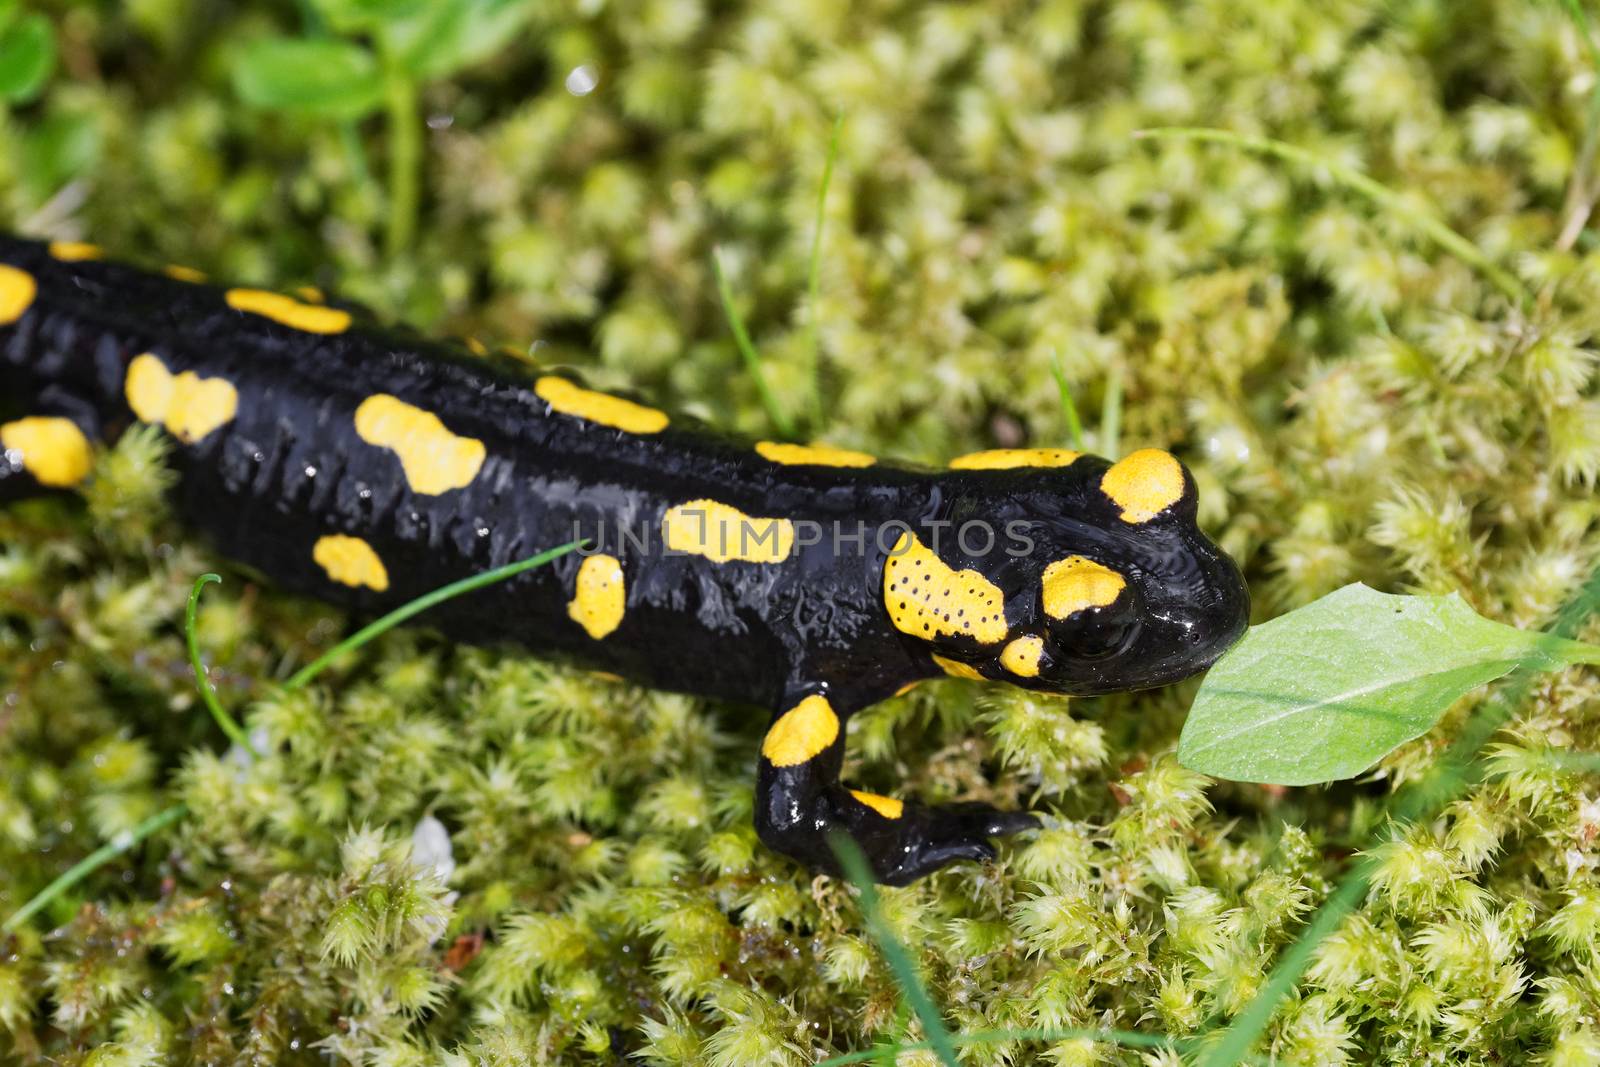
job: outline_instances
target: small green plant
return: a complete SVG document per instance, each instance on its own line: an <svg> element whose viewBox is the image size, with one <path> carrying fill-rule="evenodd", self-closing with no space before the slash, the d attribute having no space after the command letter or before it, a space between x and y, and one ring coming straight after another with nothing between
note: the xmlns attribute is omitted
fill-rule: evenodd
<svg viewBox="0 0 1600 1067"><path fill-rule="evenodd" d="M940 1010L918 972L912 954L896 936L883 915L881 903L866 858L851 837L835 833L829 841L847 877L855 888L863 925L878 946L896 981L907 1012L917 1018L927 1036L923 1042L901 1040L869 1049L828 1058L816 1067L841 1067L857 1063L874 1063L894 1067L901 1052L931 1051L945 1067L959 1067L955 1048L1001 1042L1043 1041L1048 1042L1075 1041L1102 1042L1129 1048L1189 1051L1199 1047L1196 1041L1155 1034L1110 1028L1004 1029L950 1033ZM1260 1061L1245 1054L1237 1062L1254 1064ZM902 1024L910 1017L903 1014Z"/></svg>
<svg viewBox="0 0 1600 1067"><path fill-rule="evenodd" d="M1474 688L1505 675L1521 663L1548 671L1576 664L1600 664L1600 647L1541 633L1526 632L1480 617L1458 596L1404 596L1381 593L1356 583L1255 628L1208 673L1179 738L1179 758L1189 768L1222 778L1286 785L1311 785L1356 776L1402 744L1430 730L1450 706Z"/></svg>
<svg viewBox="0 0 1600 1067"><path fill-rule="evenodd" d="M26 104L36 97L49 79L55 67L57 56L55 32L50 21L45 15L36 12L24 13L18 0L0 0L0 101L12 104Z"/></svg>
<svg viewBox="0 0 1600 1067"><path fill-rule="evenodd" d="M294 674L282 687L286 693L305 687L326 668L396 626L443 601L509 579L577 549L584 542L574 541L507 565L453 582L412 600L355 632ZM64 872L0 924L0 931L14 931L92 873L152 835L182 820L189 813L186 804L178 803L162 810L98 849ZM197 634L197 612L200 593L207 584L222 582L220 576L207 572L194 581L186 606L185 637L197 690L221 730L244 751L256 755L253 745L239 724L220 704L208 680L200 655Z"/></svg>
<svg viewBox="0 0 1600 1067"><path fill-rule="evenodd" d="M807 411L812 433L820 432L824 416L821 397L819 296L821 255L827 197L837 159L843 116L836 118L832 127L823 173L818 188L813 236L807 271L808 316L807 343ZM753 381L769 418L781 436L792 440L797 434L793 421L778 402L767 381L761 367L761 358L750 337L743 318L739 311L723 265L721 251L713 248L712 265L721 304L745 366Z"/></svg>
<svg viewBox="0 0 1600 1067"><path fill-rule="evenodd" d="M271 37L257 40L243 51L232 74L239 97L253 105L315 118L351 122L382 110L388 123L389 201L386 246L391 257L410 246L415 231L420 191L422 118L418 103L420 86L446 77L495 53L528 23L535 7L527 0L314 0L306 9L315 22L304 37Z"/></svg>
<svg viewBox="0 0 1600 1067"><path fill-rule="evenodd" d="M1476 269L1519 309L1526 310L1533 304L1529 293L1515 277L1497 265L1476 246L1437 218L1431 210L1418 211L1417 201L1404 197L1359 171L1295 145L1271 138L1243 135L1227 130L1199 127L1158 127L1136 131L1135 138L1146 140L1172 139L1189 140L1229 146L1292 163L1314 173L1324 174L1335 183L1365 198L1404 224L1408 225L1443 249Z"/></svg>
<svg viewBox="0 0 1600 1067"><path fill-rule="evenodd" d="M844 119L840 115L832 126L825 163L817 194L814 225L807 269L807 416L812 434L820 432L824 421L820 369L820 272L827 198L837 160ZM724 267L721 248L714 248L712 256L712 267L721 306L744 364L770 421L780 436L791 440L797 436L796 424L779 402L763 372L761 355L751 339ZM1121 363L1113 363L1108 372L1096 445L1102 455L1113 458L1120 454L1120 429L1123 387ZM1081 451L1086 447L1083 428L1068 379L1055 350L1050 351L1051 372L1058 388L1060 404L1072 447Z"/></svg>
<svg viewBox="0 0 1600 1067"><path fill-rule="evenodd" d="M1458 595L1405 597L1381 594L1356 582L1253 630L1208 673L1181 734L1179 756L1187 767L1220 777L1284 785L1307 785L1354 777L1402 744L1428 731L1453 702L1474 688L1529 662L1550 669L1581 663L1600 663L1600 648L1544 634L1527 633L1478 617ZM1418 215L1399 194L1353 169L1286 142L1200 127L1164 127L1136 131L1136 138L1192 140L1243 149L1320 172L1416 230L1480 272L1519 308L1528 309L1532 299L1518 280L1494 264L1481 250L1426 211Z"/></svg>
<svg viewBox="0 0 1600 1067"><path fill-rule="evenodd" d="M1371 848L1362 855L1275 964L1269 976L1243 1010L1238 1013L1201 1060L1202 1067L1229 1067L1242 1061L1266 1028L1280 1003L1290 996L1312 963L1317 948L1335 932L1366 895L1382 861L1382 848ZM1479 756L1489 739L1521 710L1530 693L1533 681L1549 663L1542 656L1513 665L1516 672L1501 693L1477 708L1423 780L1386 804L1388 819L1379 835L1383 841L1399 841L1408 828L1431 817L1485 775L1485 762ZM1571 636L1600 608L1600 569L1596 569L1562 610L1548 634L1530 635L1559 655L1593 647L1572 641ZM1594 771L1593 756L1579 753L1572 763ZM1474 626L1457 619L1454 625L1468 630ZM1477 626L1496 626L1477 618Z"/></svg>

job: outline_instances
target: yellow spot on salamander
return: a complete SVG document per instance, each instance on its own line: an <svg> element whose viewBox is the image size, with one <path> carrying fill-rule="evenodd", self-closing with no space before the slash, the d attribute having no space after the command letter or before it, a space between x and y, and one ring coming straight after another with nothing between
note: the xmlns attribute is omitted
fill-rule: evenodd
<svg viewBox="0 0 1600 1067"><path fill-rule="evenodd" d="M668 416L661 411L617 397L585 389L564 378L544 375L535 381L535 393L557 412L620 429L630 433L649 434L658 432L668 425Z"/></svg>
<svg viewBox="0 0 1600 1067"><path fill-rule="evenodd" d="M976 569L954 570L908 531L900 536L885 563L882 592L885 606L896 628L912 636L928 638L938 635L966 635L985 645L1003 640L1007 633L1003 593Z"/></svg>
<svg viewBox="0 0 1600 1067"><path fill-rule="evenodd" d="M1125 586L1124 578L1115 571L1084 557L1075 555L1050 563L1042 575L1043 608L1051 618L1064 619L1078 611L1111 605Z"/></svg>
<svg viewBox="0 0 1600 1067"><path fill-rule="evenodd" d="M453 434L436 415L386 394L378 394L365 399L355 411L354 424L358 435L369 444L392 450L398 455L408 484L415 493L435 495L467 486L476 477L486 457L486 449L481 440Z"/></svg>
<svg viewBox="0 0 1600 1067"><path fill-rule="evenodd" d="M163 273L170 278L183 282L193 284L204 284L207 280L207 275L203 272L183 265L169 265L163 268Z"/></svg>
<svg viewBox="0 0 1600 1067"><path fill-rule="evenodd" d="M59 261L68 262L88 261L101 259L104 254L101 248L91 243L72 241L55 241L48 246L50 254Z"/></svg>
<svg viewBox="0 0 1600 1067"><path fill-rule="evenodd" d="M1017 638L1008 643L1002 651L1000 658L1001 665L1015 675L1032 678L1039 674L1039 666L1043 651L1043 640L1039 637L1030 635Z"/></svg>
<svg viewBox="0 0 1600 1067"><path fill-rule="evenodd" d="M146 353L136 357L130 362L125 378L125 396L132 411L141 421L156 425L163 424L170 407L173 388L173 376L160 359L152 354Z"/></svg>
<svg viewBox="0 0 1600 1067"><path fill-rule="evenodd" d="M365 587L384 593L389 587L389 578L384 564L369 544L363 539L345 535L327 535L319 538L313 548L313 559L334 582L357 588Z"/></svg>
<svg viewBox="0 0 1600 1067"><path fill-rule="evenodd" d="M762 754L775 767L792 767L806 762L830 747L839 735L840 723L827 699L820 695L811 695L803 699L793 708L784 713L773 725L763 741Z"/></svg>
<svg viewBox="0 0 1600 1067"><path fill-rule="evenodd" d="M186 371L174 376L157 356L146 352L130 362L125 380L125 395L130 408L141 421L154 425L163 425L182 443L193 444L232 420L237 413L238 395L234 386L222 377L202 378L193 371Z"/></svg>
<svg viewBox="0 0 1600 1067"><path fill-rule="evenodd" d="M615 630L622 620L625 609L625 588L624 575L620 561L611 555L598 554L584 559L578 570L574 597L568 604L568 616L583 627L592 639L602 639Z"/></svg>
<svg viewBox="0 0 1600 1067"><path fill-rule="evenodd" d="M902 816L904 808L904 802L898 799L862 791L850 790L850 795L860 803L875 811L884 818L892 820L898 819Z"/></svg>
<svg viewBox="0 0 1600 1067"><path fill-rule="evenodd" d="M225 295L226 303L236 310L262 316L284 325L304 332L328 335L339 334L349 328L352 320L350 314L344 310L307 304L277 293L251 289L230 289Z"/></svg>
<svg viewBox="0 0 1600 1067"><path fill-rule="evenodd" d="M876 463L876 458L869 454L822 444L801 445L766 441L759 441L755 446L756 452L770 461L787 465L809 465L856 468L868 467Z"/></svg>
<svg viewBox="0 0 1600 1067"><path fill-rule="evenodd" d="M719 563L738 561L757 563L778 563L788 558L795 540L794 525L789 519L752 517L729 505L709 499L698 499L668 508L662 519L663 541L670 550L704 557Z"/></svg>
<svg viewBox="0 0 1600 1067"><path fill-rule="evenodd" d="M17 462L41 485L64 488L77 485L87 477L92 466L92 451L89 441L81 429L68 418L48 416L31 416L0 425L0 449Z"/></svg>
<svg viewBox="0 0 1600 1067"><path fill-rule="evenodd" d="M8 265L0 264L0 325L10 324L20 319L33 302L37 294L37 284L32 275L25 271Z"/></svg>
<svg viewBox="0 0 1600 1067"><path fill-rule="evenodd" d="M1157 449L1142 449L1127 456L1113 465L1101 478L1101 490L1122 509L1120 517L1126 522L1138 524L1148 521L1181 498L1184 490L1184 478L1181 465L1170 453Z"/></svg>
<svg viewBox="0 0 1600 1067"><path fill-rule="evenodd" d="M470 336L463 339L463 343L475 356L482 357L488 357L488 348L479 340Z"/></svg>
<svg viewBox="0 0 1600 1067"><path fill-rule="evenodd" d="M326 296L322 290L316 286L306 285L295 289L296 295L302 300L309 303L320 304L326 303Z"/></svg>
<svg viewBox="0 0 1600 1067"><path fill-rule="evenodd" d="M1034 449L993 449L970 453L952 459L949 463L950 469L975 470L1012 469L1022 467L1059 467L1069 465L1079 458L1081 453L1065 449L1038 448Z"/></svg>
<svg viewBox="0 0 1600 1067"><path fill-rule="evenodd" d="M984 680L984 676L973 666L935 654L931 658L948 676L973 680Z"/></svg>

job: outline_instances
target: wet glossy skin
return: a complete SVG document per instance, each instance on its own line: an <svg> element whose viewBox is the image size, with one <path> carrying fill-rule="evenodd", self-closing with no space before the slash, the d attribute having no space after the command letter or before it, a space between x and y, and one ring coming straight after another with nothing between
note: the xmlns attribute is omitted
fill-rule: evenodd
<svg viewBox="0 0 1600 1067"><path fill-rule="evenodd" d="M848 715L920 679L962 670L1039 690L1098 693L1168 684L1208 665L1242 633L1249 605L1237 568L1196 529L1193 479L1174 474L1159 512L1134 522L1108 493L1111 464L1088 455L1061 466L946 471L774 461L741 443L648 408L625 408L552 379L500 371L458 346L429 342L304 302L279 308L269 293L249 296L0 237L0 380L0 432L12 428L0 462L0 500L40 490L54 471L76 472L75 457L58 442L80 429L85 442L112 441L141 415L175 435L179 513L228 556L254 566L285 586L369 613L392 607L448 582L583 536L592 545L547 567L433 609L428 622L461 641L514 643L618 673L649 685L764 706L776 714L760 758L757 826L766 842L816 868L834 870L829 831L853 833L883 881L905 882L955 859L992 856L989 837L1034 825L1030 816L980 806L936 809L850 791L837 781ZM908 529L931 554L900 591L890 591L885 562ZM1047 589L1051 562L1092 560L1097 580ZM903 590L924 596L926 571L936 571L937 612L907 616ZM1062 590L1107 601L1052 618ZM718 529L720 508L755 522ZM673 511L690 550L668 544ZM571 414L569 391L587 408Z"/></svg>

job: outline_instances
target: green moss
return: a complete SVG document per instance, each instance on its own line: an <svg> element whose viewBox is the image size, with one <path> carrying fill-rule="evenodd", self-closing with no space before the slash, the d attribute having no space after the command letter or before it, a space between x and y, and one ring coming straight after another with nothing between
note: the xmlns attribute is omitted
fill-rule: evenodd
<svg viewBox="0 0 1600 1067"><path fill-rule="evenodd" d="M269 285L320 284L420 327L509 343L745 432L773 431L719 309L710 253L723 248L731 285L785 414L807 419L812 326L820 342L821 439L934 463L982 446L1067 443L1052 352L1097 448L1109 382L1123 382L1122 444L1174 446L1196 470L1204 522L1247 569L1262 619L1358 579L1393 590L1460 590L1479 611L1522 627L1543 627L1600 558L1599 245L1580 212L1592 197L1591 53L1561 6L1475 0L1278 4L1057 0L1038 5L644 4L546 6L507 51L424 92L424 213L413 253L385 259L384 134L244 109L227 76L244 41L296 27L288 12L154 0L129 6L50 4L65 68L36 104L0 115L0 219L8 229L95 240L117 254ZM161 439L135 432L103 455L83 501L34 501L0 511L0 905L8 915L71 863L176 800L193 815L105 868L15 934L0 957L0 1054L20 1062L547 1063L798 1064L920 1033L844 884L812 878L758 846L750 827L752 759L762 715L615 683L518 656L452 648L421 631L393 633L308 692L273 688L345 632L342 618L234 573L204 601L200 633L215 685L264 756L229 750L193 694L179 626L190 582L222 562L166 515ZM1171 757L1193 686L1070 703L952 681L928 684L855 720L847 773L880 792L1036 805L1048 820L989 867L961 867L881 899L953 1030L1108 1027L1192 1036L1241 1009L1380 822L1383 796L1428 772L1468 708L1355 783L1300 791L1208 782ZM1600 808L1594 779L1546 757L1600 749L1600 681L1576 669L1551 678L1491 747L1485 779L1435 819L1380 847L1370 895L1322 947L1258 1051L1296 1065L1437 1060L1587 1064L1600 1057ZM1143 126L1213 125L1283 139L1379 179L1407 209L1382 213L1318 173L1218 146L1131 138ZM969 1063L1177 1063L1178 1055L1076 1040L1010 1039L963 1048ZM1434 212L1535 296L1524 311L1472 265L1440 252L1405 216ZM815 307L804 304L821 172L835 115L843 115ZM580 98L563 81L582 64L599 84Z"/></svg>

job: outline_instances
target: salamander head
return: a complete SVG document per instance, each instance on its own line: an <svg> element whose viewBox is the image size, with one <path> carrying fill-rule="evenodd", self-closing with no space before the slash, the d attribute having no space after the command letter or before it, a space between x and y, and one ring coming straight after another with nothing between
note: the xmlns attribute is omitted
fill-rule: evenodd
<svg viewBox="0 0 1600 1067"><path fill-rule="evenodd" d="M1049 469L963 471L950 497L950 524L956 532L978 521L998 534L991 548L975 536L948 536L937 554L913 537L884 566L884 596L891 618L902 632L924 641L936 664L951 674L984 677L1042 690L1082 695L1155 687L1181 680L1210 665L1242 635L1249 618L1249 595L1238 566L1196 526L1196 484L1181 463L1165 452L1147 448L1112 464L1088 455Z"/></svg>

